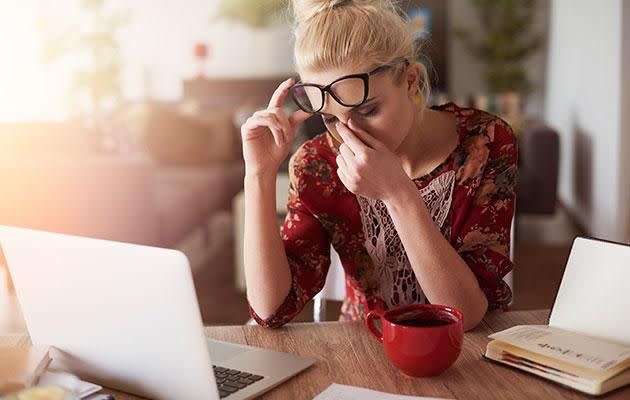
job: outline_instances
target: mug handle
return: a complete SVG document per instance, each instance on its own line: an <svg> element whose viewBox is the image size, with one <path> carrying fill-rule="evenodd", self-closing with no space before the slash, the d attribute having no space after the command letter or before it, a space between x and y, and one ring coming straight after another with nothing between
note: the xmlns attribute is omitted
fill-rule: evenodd
<svg viewBox="0 0 630 400"><path fill-rule="evenodd" d="M382 314L377 311L370 311L367 315L365 321L366 326L368 330L379 342L383 343L383 337L382 330L380 333L377 329L374 324L374 319L382 319Z"/></svg>

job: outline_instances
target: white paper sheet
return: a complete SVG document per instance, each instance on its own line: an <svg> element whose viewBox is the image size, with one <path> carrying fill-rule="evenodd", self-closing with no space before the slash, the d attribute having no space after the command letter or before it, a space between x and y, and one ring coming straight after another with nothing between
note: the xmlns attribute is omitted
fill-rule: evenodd
<svg viewBox="0 0 630 400"><path fill-rule="evenodd" d="M365 400L446 400L432 397L425 397L402 395L386 393L363 388L333 383L324 391L314 398L314 400L354 400L358 399Z"/></svg>

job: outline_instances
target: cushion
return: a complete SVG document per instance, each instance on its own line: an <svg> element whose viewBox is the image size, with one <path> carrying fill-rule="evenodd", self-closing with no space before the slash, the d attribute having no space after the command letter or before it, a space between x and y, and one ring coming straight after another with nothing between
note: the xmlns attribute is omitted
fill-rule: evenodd
<svg viewBox="0 0 630 400"><path fill-rule="evenodd" d="M218 162L231 162L240 158L240 143L238 131L234 125L232 109L216 110L192 114L186 114L171 106L159 105L152 105L148 111L144 137L147 149L154 160L161 165L194 166L202 166Z"/></svg>

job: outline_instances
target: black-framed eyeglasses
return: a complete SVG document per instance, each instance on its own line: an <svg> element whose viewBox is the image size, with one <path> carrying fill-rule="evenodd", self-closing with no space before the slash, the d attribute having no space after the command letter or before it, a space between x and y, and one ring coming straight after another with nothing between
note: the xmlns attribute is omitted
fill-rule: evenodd
<svg viewBox="0 0 630 400"><path fill-rule="evenodd" d="M324 107L325 101L325 94L329 93L334 100L341 105L347 107L357 107L363 104L367 100L369 92L369 78L372 76L387 70L402 62L409 63L406 58L399 58L390 63L380 66L369 72L360 74L352 74L338 78L328 85L324 86L311 83L305 83L299 82L291 87L289 91L292 98L296 105L302 110L309 113L317 113Z"/></svg>

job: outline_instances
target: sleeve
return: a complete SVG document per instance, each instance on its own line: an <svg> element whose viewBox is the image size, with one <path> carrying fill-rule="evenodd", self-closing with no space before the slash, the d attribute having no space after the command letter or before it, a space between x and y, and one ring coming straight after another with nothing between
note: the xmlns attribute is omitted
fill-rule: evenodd
<svg viewBox="0 0 630 400"><path fill-rule="evenodd" d="M515 192L517 173L517 146L513 130L502 121L491 126L487 135L491 139L482 145L488 147L488 158L477 189L456 240L456 249L475 275L488 300L488 310L497 309L506 309L512 297L511 289L502 278L514 268L510 256L510 238L515 206Z"/></svg>
<svg viewBox="0 0 630 400"><path fill-rule="evenodd" d="M306 160L302 151L298 151L291 159L289 165L290 181L287 208L287 214L281 230L281 234L292 278L292 285L286 298L273 315L266 319L260 318L250 305L249 312L259 325L270 328L277 328L292 320L315 295L323 288L330 264L330 241L326 230L304 202L310 196L317 196L316 186L317 174L311 173L314 171L312 163L324 163L324 160Z"/></svg>

